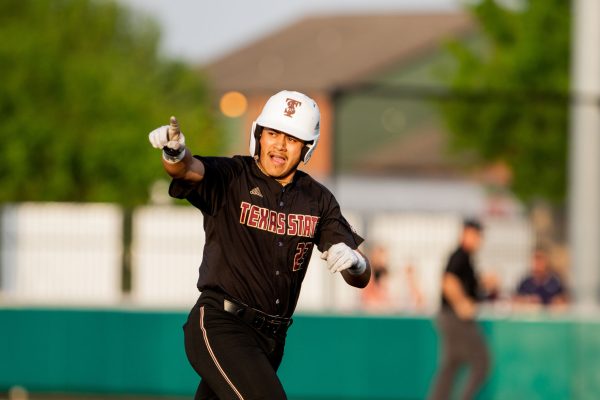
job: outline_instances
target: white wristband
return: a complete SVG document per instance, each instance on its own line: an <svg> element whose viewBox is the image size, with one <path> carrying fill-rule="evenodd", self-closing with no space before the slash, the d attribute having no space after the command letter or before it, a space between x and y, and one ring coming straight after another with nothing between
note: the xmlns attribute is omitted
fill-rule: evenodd
<svg viewBox="0 0 600 400"><path fill-rule="evenodd" d="M183 145L180 149L180 153L174 156L170 155L163 149L162 154L163 159L167 162L173 164L180 162L184 157L185 155L185 148Z"/></svg>
<svg viewBox="0 0 600 400"><path fill-rule="evenodd" d="M357 263L348 269L348 272L353 275L360 275L365 272L366 268L366 261L364 257L356 250L353 250L355 254L357 257Z"/></svg>

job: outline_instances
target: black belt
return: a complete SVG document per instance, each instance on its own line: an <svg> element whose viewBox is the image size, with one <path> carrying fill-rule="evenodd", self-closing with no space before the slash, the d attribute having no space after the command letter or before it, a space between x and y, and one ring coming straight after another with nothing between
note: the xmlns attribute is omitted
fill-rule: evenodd
<svg viewBox="0 0 600 400"><path fill-rule="evenodd" d="M278 336L284 334L293 321L291 318L287 318L270 315L254 308L240 304L234 301L224 298L223 305L224 310L237 316L254 328L270 336Z"/></svg>

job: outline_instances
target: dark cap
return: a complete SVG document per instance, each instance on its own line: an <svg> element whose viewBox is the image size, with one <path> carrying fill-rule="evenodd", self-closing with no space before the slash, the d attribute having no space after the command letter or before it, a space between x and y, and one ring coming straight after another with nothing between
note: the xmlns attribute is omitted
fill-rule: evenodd
<svg viewBox="0 0 600 400"><path fill-rule="evenodd" d="M472 218L468 218L463 221L463 228L472 228L478 231L483 231L483 227L481 223L478 219Z"/></svg>

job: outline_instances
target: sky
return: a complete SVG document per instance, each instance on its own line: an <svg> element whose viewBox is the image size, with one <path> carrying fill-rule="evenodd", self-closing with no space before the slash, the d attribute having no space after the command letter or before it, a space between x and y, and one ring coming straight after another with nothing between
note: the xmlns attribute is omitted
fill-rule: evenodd
<svg viewBox="0 0 600 400"><path fill-rule="evenodd" d="M460 9L460 4L467 0L249 0L117 0L121 3L137 11L142 12L155 18L161 27L162 31L161 51L168 57L180 58L193 63L202 64L207 63L307 16L329 14L406 12L425 11L451 11Z"/></svg>

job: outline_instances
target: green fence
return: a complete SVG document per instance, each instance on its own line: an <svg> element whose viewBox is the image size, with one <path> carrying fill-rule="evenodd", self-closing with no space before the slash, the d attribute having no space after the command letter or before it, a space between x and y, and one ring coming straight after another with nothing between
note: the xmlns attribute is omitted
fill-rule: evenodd
<svg viewBox="0 0 600 400"><path fill-rule="evenodd" d="M116 309L74 309L0 308L0 393L17 384L33 392L57 392L191 396L199 380L185 359L182 341L182 327L186 313ZM428 318L298 315L290 331L280 377L291 399L421 399L425 397L437 362L437 339L433 322ZM493 372L479 399L600 399L600 322L541 318L535 320L515 319L484 319L482 324L493 354Z"/></svg>

